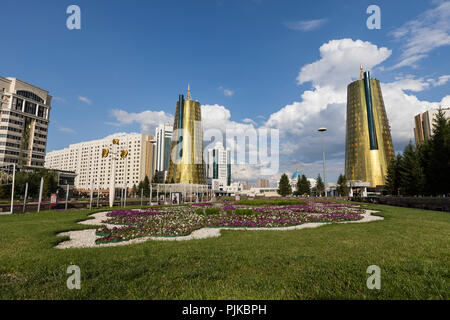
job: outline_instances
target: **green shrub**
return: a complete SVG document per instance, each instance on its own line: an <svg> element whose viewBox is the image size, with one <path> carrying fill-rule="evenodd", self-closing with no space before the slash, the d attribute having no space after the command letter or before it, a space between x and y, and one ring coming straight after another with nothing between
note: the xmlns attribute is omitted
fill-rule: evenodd
<svg viewBox="0 0 450 320"><path fill-rule="evenodd" d="M307 203L303 201L293 200L245 200L237 202L238 204L249 205L257 206L266 205L295 205L297 204L306 205Z"/></svg>
<svg viewBox="0 0 450 320"><path fill-rule="evenodd" d="M210 215L219 214L220 210L217 208L206 208L205 210L205 214L208 215Z"/></svg>
<svg viewBox="0 0 450 320"><path fill-rule="evenodd" d="M197 208L195 212L197 213L195 214L202 215L204 214L204 210L200 208L198 208L198 210Z"/></svg>
<svg viewBox="0 0 450 320"><path fill-rule="evenodd" d="M253 210L249 209L236 209L234 212L234 214L239 215L252 215L256 214Z"/></svg>

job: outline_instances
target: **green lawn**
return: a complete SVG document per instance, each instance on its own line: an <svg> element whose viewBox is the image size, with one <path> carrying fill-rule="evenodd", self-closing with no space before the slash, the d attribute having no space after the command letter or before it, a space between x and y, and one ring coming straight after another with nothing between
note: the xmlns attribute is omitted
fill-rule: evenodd
<svg viewBox="0 0 450 320"><path fill-rule="evenodd" d="M220 238L180 242L148 242L136 245L102 248L57 250L52 247L62 239L55 236L62 231L87 228L75 223L86 218L88 211L48 212L8 216L0 216L0 299L347 299L450 299L450 213L445 213L375 205L367 207L379 210L385 221L357 224L333 224L314 229L287 231L223 231ZM374 264L381 268L381 290L370 290L366 288L367 267ZM81 268L81 290L68 290L66 268L73 263Z"/></svg>

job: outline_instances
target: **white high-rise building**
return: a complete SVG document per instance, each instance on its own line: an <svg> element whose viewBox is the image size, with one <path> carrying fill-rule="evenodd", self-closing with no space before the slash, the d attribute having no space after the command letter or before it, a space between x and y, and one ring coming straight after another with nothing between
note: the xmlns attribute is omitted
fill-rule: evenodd
<svg viewBox="0 0 450 320"><path fill-rule="evenodd" d="M47 139L51 101L52 98L46 90L37 87L15 78L6 78L0 77L0 108L1 112L0 117L0 164L6 164L13 163L24 166L39 167L43 167L44 163Z"/></svg>
<svg viewBox="0 0 450 320"><path fill-rule="evenodd" d="M222 180L222 184L229 186L231 183L231 152L225 148L221 142L217 142L215 146L212 149L208 150L208 163L207 174L208 178L213 180L217 179Z"/></svg>
<svg viewBox="0 0 450 320"><path fill-rule="evenodd" d="M155 159L156 165L155 167L156 171L164 172L168 170L171 150L171 143L173 131L173 126L169 123L165 123L158 126L155 131L156 148Z"/></svg>
<svg viewBox="0 0 450 320"><path fill-rule="evenodd" d="M112 152L116 147L118 151L123 150L128 150L128 156L124 159L119 158L116 163L116 179L115 184L117 188L126 186L130 189L144 179L146 175L151 179L152 168L153 164L153 151L152 136L141 134L129 134L125 135L111 136L103 139L73 144L62 150L53 151L48 153L45 158L45 167L51 169L74 171L77 175L75 179L75 188L82 190L86 190L90 189L91 181L94 180L94 188L108 189L110 184L111 170L111 153L107 158L102 158L102 149L107 148ZM119 145L113 145L111 141L115 138L119 139Z"/></svg>

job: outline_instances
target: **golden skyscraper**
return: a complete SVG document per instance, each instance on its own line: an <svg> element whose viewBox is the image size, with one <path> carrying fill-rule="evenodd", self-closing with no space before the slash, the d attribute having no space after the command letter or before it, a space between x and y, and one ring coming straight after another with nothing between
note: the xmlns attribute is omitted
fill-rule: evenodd
<svg viewBox="0 0 450 320"><path fill-rule="evenodd" d="M176 105L175 115L172 139L172 143L170 160L168 174L168 183L206 184L206 168L203 156L204 147L203 140L203 133L201 121L201 107L199 102L191 99L190 90L189 85L186 100L183 95L179 95L179 100Z"/></svg>
<svg viewBox="0 0 450 320"><path fill-rule="evenodd" d="M379 81L376 79L370 79L370 72L364 72L361 65L360 79L348 85L347 98L346 148L345 174L348 180L358 180L369 182L373 187L385 185L387 170L389 164L394 155L393 147L389 124L384 104Z"/></svg>

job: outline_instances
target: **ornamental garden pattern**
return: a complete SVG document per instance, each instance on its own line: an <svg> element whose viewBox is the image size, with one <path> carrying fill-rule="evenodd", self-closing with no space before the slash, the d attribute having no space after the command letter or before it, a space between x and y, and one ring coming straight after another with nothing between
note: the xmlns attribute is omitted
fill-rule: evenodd
<svg viewBox="0 0 450 320"><path fill-rule="evenodd" d="M284 205L274 204L252 205L233 203L218 204L200 203L189 205L156 207L144 210L118 210L112 211L107 214L108 219L101 221L110 225L96 229L96 234L99 238L95 239L97 244L125 241L148 236L159 237L176 237L189 235L194 231L204 228L271 228L297 226L305 223L357 221L362 219L363 210L353 205L327 202L299 202L301 203Z"/></svg>

